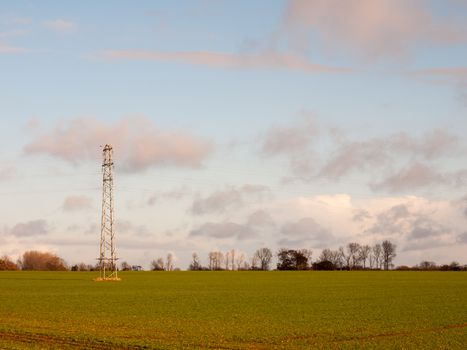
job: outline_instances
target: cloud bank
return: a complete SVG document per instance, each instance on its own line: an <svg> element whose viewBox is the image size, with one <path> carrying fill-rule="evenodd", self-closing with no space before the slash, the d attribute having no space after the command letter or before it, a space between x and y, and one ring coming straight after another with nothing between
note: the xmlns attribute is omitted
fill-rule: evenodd
<svg viewBox="0 0 467 350"><path fill-rule="evenodd" d="M216 214L223 213L228 210L241 208L248 201L260 202L271 195L268 187L255 185L246 185L239 187L232 187L225 190L213 192L209 195L204 197L198 196L193 202L191 209L191 213L195 215Z"/></svg>
<svg viewBox="0 0 467 350"><path fill-rule="evenodd" d="M372 60L384 58L398 58L409 55L415 47L422 45L441 45L465 42L467 38L467 28L465 21L455 20L455 16L445 17L437 14L428 1L384 0L290 0L283 16L282 32L292 48L301 51L309 50L315 43L329 51L352 53L357 56Z"/></svg>
<svg viewBox="0 0 467 350"><path fill-rule="evenodd" d="M18 237L32 237L44 235L48 234L50 231L48 224L45 220L34 220L26 222L22 223L15 224L11 229L6 229L6 233Z"/></svg>
<svg viewBox="0 0 467 350"><path fill-rule="evenodd" d="M403 131L362 140L351 140L342 132L336 133L335 129L319 127L316 120L298 120L283 125L271 127L259 141L260 156L285 158L289 163L289 174L283 179L288 181L297 180L307 182L319 180L338 181L343 180L355 174L361 174L368 178L368 187L375 191L397 192L425 188L432 186L444 186L456 188L467 184L467 168L455 169L445 165L449 161L460 159L467 154L467 148L458 135L445 129L437 128L415 136Z"/></svg>
<svg viewBox="0 0 467 350"><path fill-rule="evenodd" d="M143 117L126 118L109 125L92 118L79 118L66 122L60 123L53 129L38 135L28 144L24 148L24 152L29 155L42 154L54 157L76 165L80 162L99 159L99 147L108 143L112 144L119 160L118 164L124 171L131 172L141 171L154 166L199 167L212 151L212 146L209 142L183 131L168 131L157 128L150 119Z"/></svg>

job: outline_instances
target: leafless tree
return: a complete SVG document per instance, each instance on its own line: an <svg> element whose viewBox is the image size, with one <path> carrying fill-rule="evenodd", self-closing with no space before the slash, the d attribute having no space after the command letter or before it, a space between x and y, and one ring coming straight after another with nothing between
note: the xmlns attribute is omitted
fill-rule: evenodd
<svg viewBox="0 0 467 350"><path fill-rule="evenodd" d="M369 256L371 251L371 247L368 245L364 245L360 247L359 254L359 259L362 263L363 261L363 267L365 270L366 266L366 262Z"/></svg>
<svg viewBox="0 0 467 350"><path fill-rule="evenodd" d="M272 258L273 255L271 250L268 248L260 248L255 252L253 258L254 262L253 266L258 268L262 270L269 270Z"/></svg>
<svg viewBox="0 0 467 350"><path fill-rule="evenodd" d="M323 262L324 261L331 261L332 263L332 253L331 249L327 248L326 248L324 249L323 249L319 257L319 261Z"/></svg>
<svg viewBox="0 0 467 350"><path fill-rule="evenodd" d="M131 269L132 269L130 264L127 262L125 261L121 263L121 270L124 271L131 271ZM78 268L79 270L79 267Z"/></svg>
<svg viewBox="0 0 467 350"><path fill-rule="evenodd" d="M152 261L151 264L151 269L154 271L163 271L165 266L163 258L157 258L157 259Z"/></svg>
<svg viewBox="0 0 467 350"><path fill-rule="evenodd" d="M236 263L235 262L236 257L236 253L235 249L232 249L230 253L231 261L231 269L232 271L235 270Z"/></svg>
<svg viewBox="0 0 467 350"><path fill-rule="evenodd" d="M344 266L346 259L346 258L343 246L339 247L337 251L333 253L336 265L337 266L342 270L344 267Z"/></svg>
<svg viewBox="0 0 467 350"><path fill-rule="evenodd" d="M358 243L352 242L347 244L347 256L346 254L347 260L347 265L349 269L350 270L351 270L356 267L359 261L359 254L360 246Z"/></svg>
<svg viewBox="0 0 467 350"><path fill-rule="evenodd" d="M344 264L344 260L345 256L344 251L342 247L341 247L337 250L332 250L328 248L323 249L318 259L319 262L323 262L327 261L332 263L333 267L336 269L342 269Z"/></svg>
<svg viewBox="0 0 467 350"><path fill-rule="evenodd" d="M342 270L342 269L344 266L344 260L345 256L343 247L339 247L339 248L340 249L331 251L331 260L330 260L334 265L336 268Z"/></svg>
<svg viewBox="0 0 467 350"><path fill-rule="evenodd" d="M208 263L209 270L213 270L214 268L214 254L215 256L214 252L209 252L208 257L209 265Z"/></svg>
<svg viewBox="0 0 467 350"><path fill-rule="evenodd" d="M312 250L308 249L300 249L299 252L301 254L306 258L307 262L307 268L309 268L312 264Z"/></svg>
<svg viewBox="0 0 467 350"><path fill-rule="evenodd" d="M198 270L202 270L202 266L201 265L200 260L196 252L193 252L192 257L192 261L189 267L189 270L197 271Z"/></svg>
<svg viewBox="0 0 467 350"><path fill-rule="evenodd" d="M387 240L384 240L382 244L384 268L385 270L389 270L389 269L392 264L392 260L396 257L396 245Z"/></svg>
<svg viewBox="0 0 467 350"><path fill-rule="evenodd" d="M173 271L174 267L174 254L170 252L169 252L166 259L166 264L165 269L166 267L166 271Z"/></svg>
<svg viewBox="0 0 467 350"><path fill-rule="evenodd" d="M229 270L230 262L230 260L231 256L229 251L227 251L225 255L225 260L224 258L225 266L225 270Z"/></svg>
<svg viewBox="0 0 467 350"><path fill-rule="evenodd" d="M217 270L221 270L222 268L222 264L224 260L224 254L222 252L218 251L217 253L216 251L216 268Z"/></svg>
<svg viewBox="0 0 467 350"><path fill-rule="evenodd" d="M243 253L239 253L237 256L236 262L236 266L237 270L241 270L244 266L245 258L245 254Z"/></svg>
<svg viewBox="0 0 467 350"><path fill-rule="evenodd" d="M86 263L82 262L78 264L78 271L92 271L94 267L93 266L89 264L84 264Z"/></svg>
<svg viewBox="0 0 467 350"><path fill-rule="evenodd" d="M221 270L223 265L224 257L223 253L219 251L209 252L209 266L210 270Z"/></svg>
<svg viewBox="0 0 467 350"><path fill-rule="evenodd" d="M429 261L423 261L417 266L419 269L426 270L433 270L437 268L437 266L435 262Z"/></svg>
<svg viewBox="0 0 467 350"><path fill-rule="evenodd" d="M382 247L380 243L376 244L372 247L372 256L374 261L374 265L376 269L380 269L381 268L382 260Z"/></svg>
<svg viewBox="0 0 467 350"><path fill-rule="evenodd" d="M256 270L259 269L260 263L260 261L258 257L254 254L251 259L251 268L252 270Z"/></svg>

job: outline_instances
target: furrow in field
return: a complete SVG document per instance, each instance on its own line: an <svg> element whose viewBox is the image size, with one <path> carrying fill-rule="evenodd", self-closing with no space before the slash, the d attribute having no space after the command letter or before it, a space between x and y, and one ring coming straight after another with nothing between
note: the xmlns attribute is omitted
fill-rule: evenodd
<svg viewBox="0 0 467 350"><path fill-rule="evenodd" d="M148 349L145 347L134 345L130 345L112 344L107 341L76 339L69 338L61 336L13 331L2 330L0 333L0 339L4 342L8 341L13 343L24 344L30 344L36 346L44 346L44 348L69 349L79 349L102 350L110 348L120 350L133 350Z"/></svg>

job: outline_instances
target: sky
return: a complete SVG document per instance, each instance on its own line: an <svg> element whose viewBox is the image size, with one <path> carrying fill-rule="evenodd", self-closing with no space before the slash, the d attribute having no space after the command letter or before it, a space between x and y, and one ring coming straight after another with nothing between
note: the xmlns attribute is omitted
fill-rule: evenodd
<svg viewBox="0 0 467 350"><path fill-rule="evenodd" d="M312 250L315 261L323 248L336 249L350 242L373 245L387 239L397 245L396 265L415 265L423 260L467 263L467 2L460 0L432 1L426 0L273 0L123 1L0 1L0 254L18 258L26 250L52 251L71 263L94 263L99 253L102 145L113 144L115 163L115 213L118 257L122 260L148 268L151 260L174 253L176 266L186 269L195 251L206 265L209 251L235 249L249 258L260 247Z"/></svg>

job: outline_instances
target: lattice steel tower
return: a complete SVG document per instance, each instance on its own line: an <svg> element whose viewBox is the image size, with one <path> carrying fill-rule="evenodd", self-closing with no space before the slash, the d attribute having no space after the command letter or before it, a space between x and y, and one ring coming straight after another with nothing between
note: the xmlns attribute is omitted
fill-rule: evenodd
<svg viewBox="0 0 467 350"><path fill-rule="evenodd" d="M106 144L103 150L103 162L102 166L103 178L102 207L101 226L100 249L99 263L100 269L100 276L99 280L118 280L117 271L117 262L115 241L114 218L113 178L113 170L114 166L113 159L113 146Z"/></svg>

